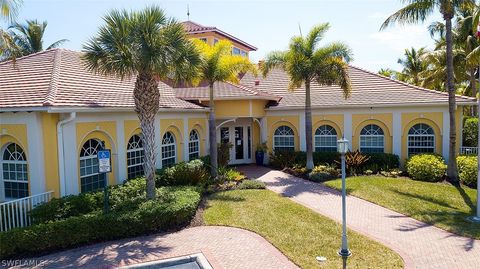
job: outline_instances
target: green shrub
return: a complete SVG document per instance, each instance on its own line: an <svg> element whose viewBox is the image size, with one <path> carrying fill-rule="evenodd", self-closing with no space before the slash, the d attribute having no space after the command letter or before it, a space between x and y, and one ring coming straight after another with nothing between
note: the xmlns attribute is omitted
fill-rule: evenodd
<svg viewBox="0 0 480 269"><path fill-rule="evenodd" d="M168 199L146 200L133 210L113 211L105 215L97 212L39 224L24 228L17 228L0 234L0 258L19 257L25 255L31 255L47 251L58 250L84 244L139 235L151 232L164 231L187 223L194 215L200 199L199 189L192 187L165 187L160 193L168 194Z"/></svg>
<svg viewBox="0 0 480 269"><path fill-rule="evenodd" d="M295 165L305 167L306 165L306 152L298 151L279 151L270 153L270 165L275 168L282 169L295 166ZM313 152L313 160L315 165L336 165L340 160L340 154L337 152Z"/></svg>
<svg viewBox="0 0 480 269"><path fill-rule="evenodd" d="M82 193L78 195L71 195L60 198L54 198L49 202L38 206L32 210L29 213L33 220L33 223L41 223L69 218L69 217L78 216L103 210L103 190L94 192ZM123 207L126 201L132 204L133 199L139 203L145 196L146 183L144 178L140 178L130 180L123 184L119 185L109 186L109 207L114 211Z"/></svg>
<svg viewBox="0 0 480 269"><path fill-rule="evenodd" d="M241 181L245 179L245 176L239 172L239 171L234 168L226 166L222 166L218 168L218 180L221 182L229 181L233 181L237 182Z"/></svg>
<svg viewBox="0 0 480 269"><path fill-rule="evenodd" d="M444 162L442 157L440 156L429 154L422 154L420 155L414 155L408 160L406 165L407 171L411 178L417 180L433 182L441 181L445 174L447 166Z"/></svg>
<svg viewBox="0 0 480 269"><path fill-rule="evenodd" d="M160 185L174 186L183 185L197 185L206 183L210 176L207 170L204 165L203 160L198 159L187 162L181 162L175 165L168 168L164 169L162 174L160 175L159 182Z"/></svg>
<svg viewBox="0 0 480 269"><path fill-rule="evenodd" d="M219 167L228 166L228 165L230 161L230 150L233 146L233 144L231 143L219 143L217 149L217 162Z"/></svg>
<svg viewBox="0 0 480 269"><path fill-rule="evenodd" d="M355 175L363 173L365 169L363 168L365 164L369 161L370 157L363 153L362 153L358 150L352 152L350 151L346 153L345 158L346 167L348 170L349 174L351 174Z"/></svg>
<svg viewBox="0 0 480 269"><path fill-rule="evenodd" d="M275 151L270 153L269 162L272 167L279 169L283 169L288 167L292 167L297 163L296 159L298 154L299 156L299 152L291 151Z"/></svg>
<svg viewBox="0 0 480 269"><path fill-rule="evenodd" d="M457 159L457 163L460 181L464 184L468 186L475 187L477 183L478 170L477 169L477 156L458 156Z"/></svg>
<svg viewBox="0 0 480 269"><path fill-rule="evenodd" d="M474 117L469 117L465 119L463 127L463 145L467 147L477 147L478 141L478 118Z"/></svg>
<svg viewBox="0 0 480 269"><path fill-rule="evenodd" d="M238 185L238 189L265 189L266 187L265 183L262 182L257 180L244 180Z"/></svg>
<svg viewBox="0 0 480 269"><path fill-rule="evenodd" d="M309 179L316 182L321 182L325 181L339 177L340 173L334 166L326 165L318 165L320 166L315 166L309 174Z"/></svg>
<svg viewBox="0 0 480 269"><path fill-rule="evenodd" d="M363 173L366 170L370 170L374 173L377 173L383 171L389 171L393 169L398 169L400 164L398 155L387 153L365 153L363 154L369 157L369 158L361 168Z"/></svg>
<svg viewBox="0 0 480 269"><path fill-rule="evenodd" d="M340 161L340 154L337 152L314 152L313 155L314 164L317 165L326 165L335 166L338 164L336 163Z"/></svg>

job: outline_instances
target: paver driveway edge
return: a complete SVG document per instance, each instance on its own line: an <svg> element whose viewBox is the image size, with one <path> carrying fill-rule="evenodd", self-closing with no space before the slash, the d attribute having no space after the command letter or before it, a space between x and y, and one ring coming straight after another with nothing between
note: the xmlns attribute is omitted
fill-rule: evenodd
<svg viewBox="0 0 480 269"><path fill-rule="evenodd" d="M480 258L480 240L460 236L414 219L386 208L354 196L347 196L347 222L348 228L375 240L397 252L404 260L406 268L437 269L455 269L479 268ZM250 165L237 167L248 177L255 178L266 183L268 189L287 197L296 202L336 221L341 222L341 197L340 192L327 187L322 184L311 182L276 170Z"/></svg>

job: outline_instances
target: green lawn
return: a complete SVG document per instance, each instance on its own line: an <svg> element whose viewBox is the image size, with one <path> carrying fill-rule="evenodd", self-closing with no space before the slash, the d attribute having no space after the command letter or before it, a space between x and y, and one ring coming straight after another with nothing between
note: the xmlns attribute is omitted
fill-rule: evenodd
<svg viewBox="0 0 480 269"><path fill-rule="evenodd" d="M267 190L237 190L217 193L207 198L207 208L204 213L204 219L207 225L221 225L238 227L252 231L264 237L294 262L302 268L319 268L319 264L314 258L319 255L327 257L328 261L324 262L320 268L342 268L342 260L337 254L341 241L341 225L328 218L318 214L313 211L275 193ZM398 254L386 247L366 237L354 232L348 231L350 247L353 254L348 260L348 268L403 268L403 261Z"/></svg>
<svg viewBox="0 0 480 269"><path fill-rule="evenodd" d="M476 190L465 187L457 188L451 185L444 183L432 183L417 181L406 178L388 178L382 177L370 176L368 177L353 177L347 179L347 192L350 194L391 209L409 216L421 221L432 224L438 227L452 232L458 234L470 237L480 239L480 225L468 222L465 218L474 214L476 199ZM325 185L341 190L341 179L327 182L326 181Z"/></svg>

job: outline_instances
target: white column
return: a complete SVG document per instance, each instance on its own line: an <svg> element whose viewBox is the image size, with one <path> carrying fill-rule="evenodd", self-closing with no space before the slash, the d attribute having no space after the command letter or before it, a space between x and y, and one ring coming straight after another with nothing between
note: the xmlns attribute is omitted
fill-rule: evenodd
<svg viewBox="0 0 480 269"><path fill-rule="evenodd" d="M345 112L344 115L344 138L349 141L349 149L352 150L352 138L353 134L352 127L352 116L351 112Z"/></svg>
<svg viewBox="0 0 480 269"><path fill-rule="evenodd" d="M267 127L267 122L265 117L263 117L259 119L260 138L260 142L262 143L266 143L267 141L267 134L268 136Z"/></svg>
<svg viewBox="0 0 480 269"><path fill-rule="evenodd" d="M188 117L185 116L183 119L184 138L183 145L184 143L183 150L183 157L184 161L189 161L189 138L188 121Z"/></svg>
<svg viewBox="0 0 480 269"><path fill-rule="evenodd" d="M45 168L45 162L43 154L44 153L43 142L43 135L41 121L39 113L32 113L28 116L27 129L28 151L27 162L28 160L30 190L31 190L30 195L38 194L46 191Z"/></svg>
<svg viewBox="0 0 480 269"><path fill-rule="evenodd" d="M158 114L155 117L155 134L156 154L156 167L157 169L161 169L162 168L161 151L161 143L162 139L160 129L160 118Z"/></svg>
<svg viewBox="0 0 480 269"><path fill-rule="evenodd" d="M65 195L76 194L80 193L79 186L79 153L76 147L80 147L83 145L77 145L76 136L76 120L68 123L63 126L64 149L65 177Z"/></svg>
<svg viewBox="0 0 480 269"><path fill-rule="evenodd" d="M392 153L400 157L401 157L402 145L402 129L401 116L401 112L395 111L397 112L393 112L393 121L392 140L392 144L393 148L392 149Z"/></svg>
<svg viewBox="0 0 480 269"><path fill-rule="evenodd" d="M443 131L442 140L442 154L446 162L448 163L449 157L449 133L450 129L449 122L449 114L448 110L447 110L443 112L443 124L442 133ZM435 139L439 139L441 137L436 136Z"/></svg>
<svg viewBox="0 0 480 269"><path fill-rule="evenodd" d="M306 151L306 139L305 120L305 114L301 112L300 111L299 120L299 134L300 147L300 151Z"/></svg>
<svg viewBox="0 0 480 269"><path fill-rule="evenodd" d="M116 143L117 145L116 154L115 159L116 157L116 165L115 169L116 179L117 184L122 184L123 180L127 179L127 168L126 170L127 165L126 152L127 145L125 144L126 138L125 139L124 119L116 120L116 127L117 139Z"/></svg>

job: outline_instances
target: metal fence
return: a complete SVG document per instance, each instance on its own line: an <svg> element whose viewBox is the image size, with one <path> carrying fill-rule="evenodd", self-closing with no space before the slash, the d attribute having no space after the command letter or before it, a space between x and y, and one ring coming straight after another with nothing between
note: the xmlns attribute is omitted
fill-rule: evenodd
<svg viewBox="0 0 480 269"><path fill-rule="evenodd" d="M52 197L53 191L42 193L27 197L6 202L0 204L0 232L8 231L8 230L19 227L25 227L31 225L32 220L28 213L34 208L39 205L50 201Z"/></svg>
<svg viewBox="0 0 480 269"><path fill-rule="evenodd" d="M460 147L460 154L470 155L474 155L478 154L478 147Z"/></svg>

